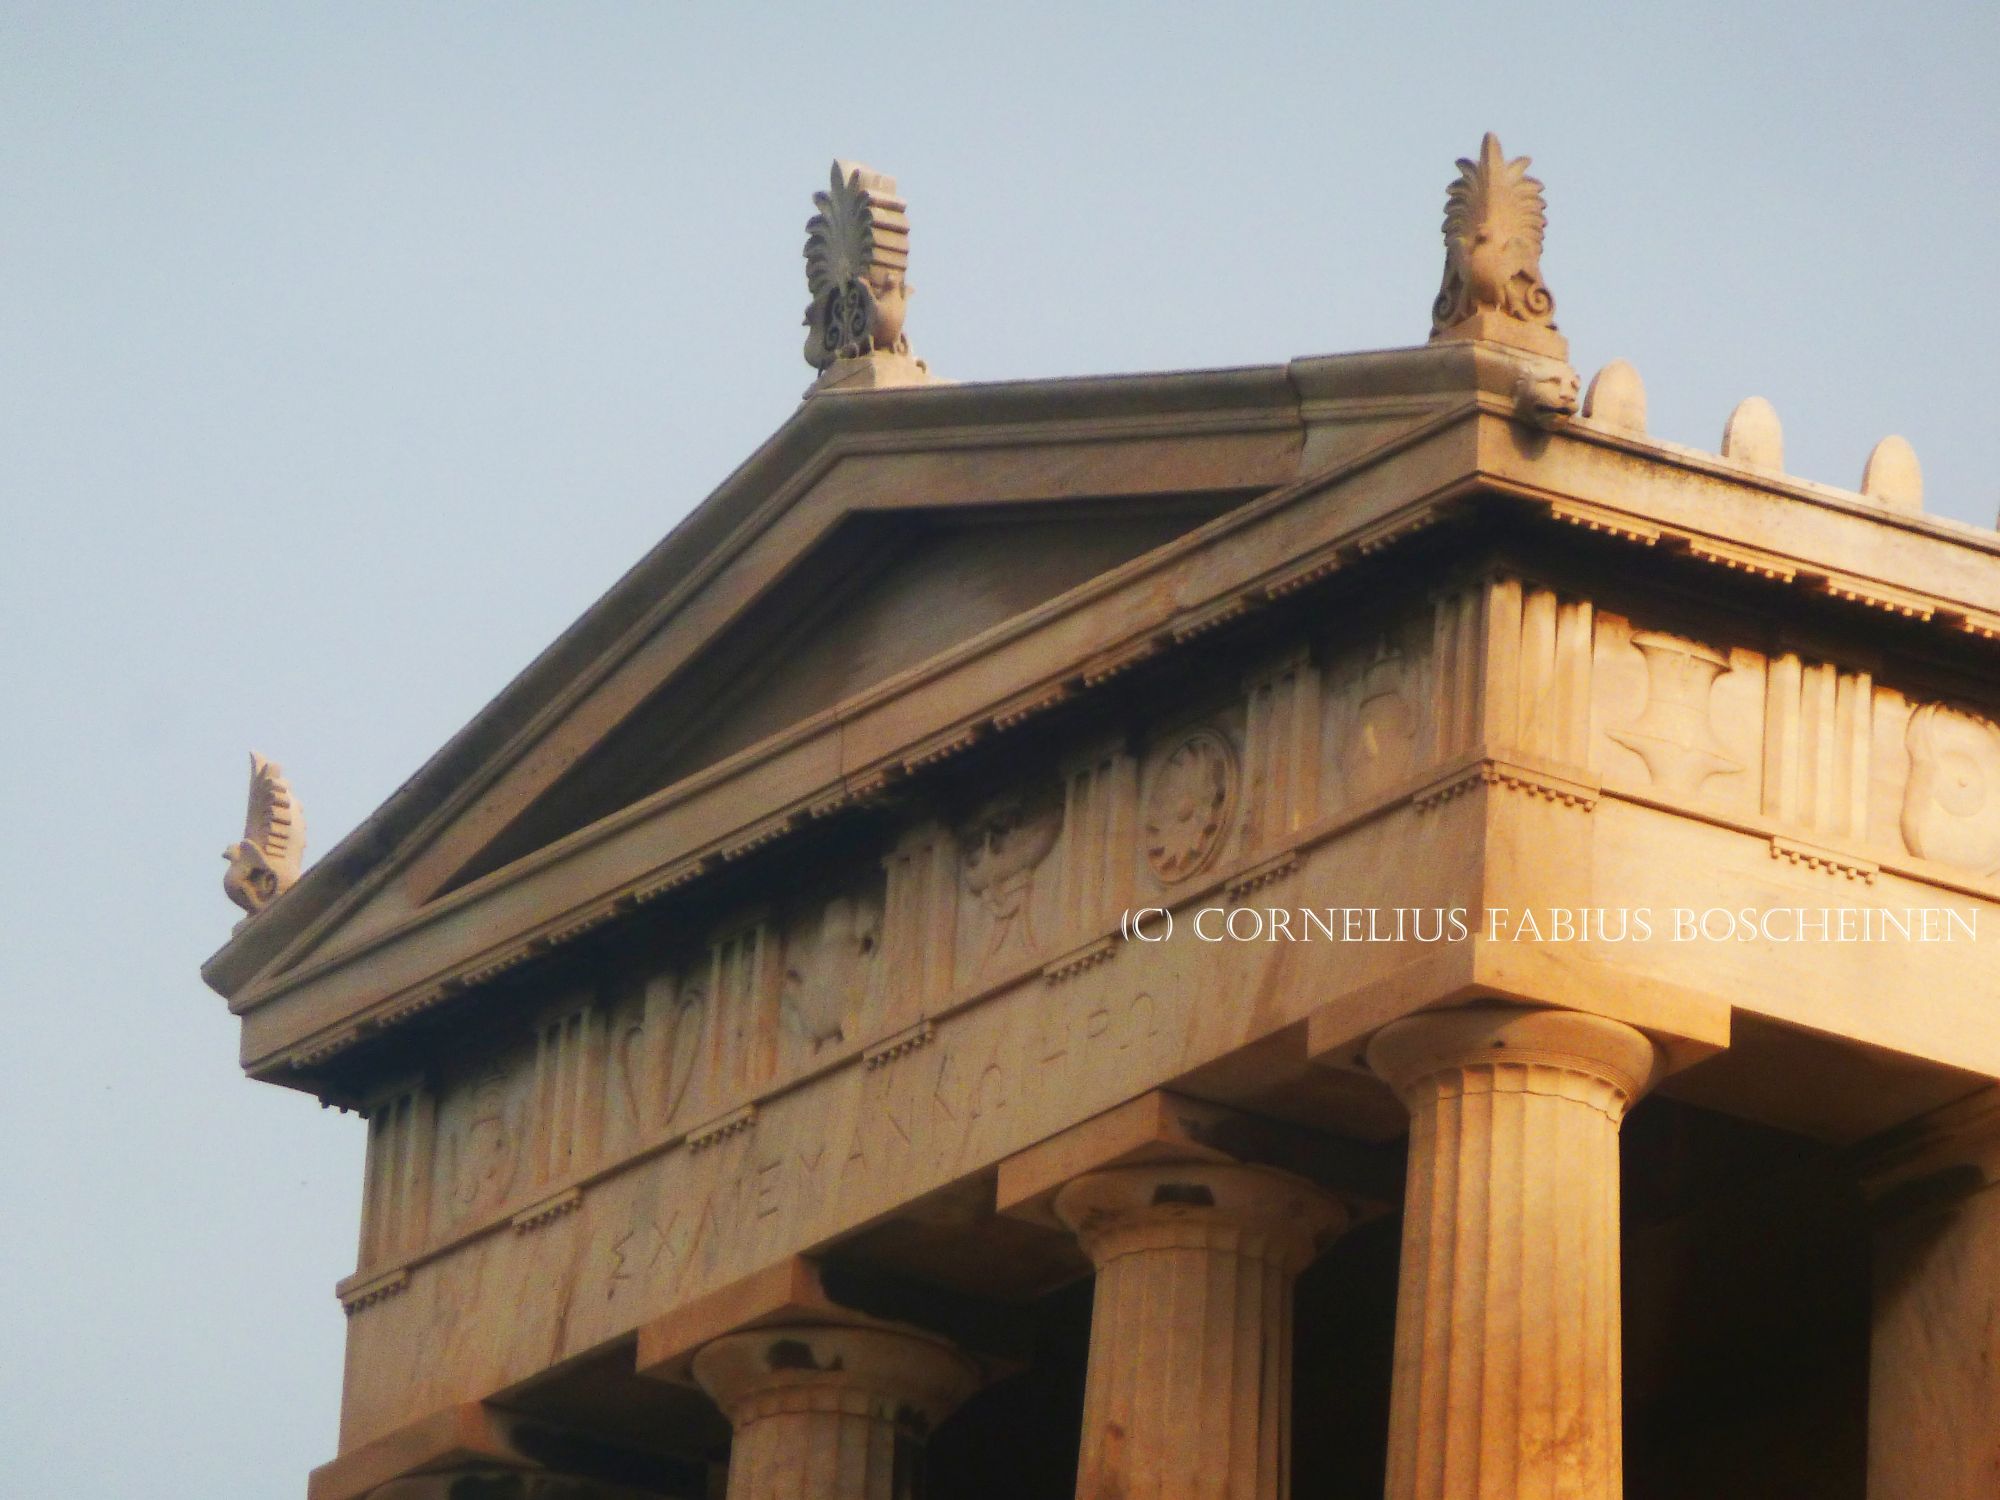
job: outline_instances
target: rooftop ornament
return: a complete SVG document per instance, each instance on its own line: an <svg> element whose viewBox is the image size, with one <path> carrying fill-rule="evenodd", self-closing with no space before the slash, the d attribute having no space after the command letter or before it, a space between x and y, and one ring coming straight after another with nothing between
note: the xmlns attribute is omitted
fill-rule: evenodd
<svg viewBox="0 0 2000 1500"><path fill-rule="evenodd" d="M909 256L908 204L897 195L896 180L860 164L834 160L828 189L813 195L817 211L808 222L805 247L806 277L811 300L804 319L808 332L803 356L821 373L808 395L831 389L856 390L928 383L934 380L924 362L913 357L903 328L910 287L905 277Z"/></svg>
<svg viewBox="0 0 2000 1500"><path fill-rule="evenodd" d="M1567 364L1568 344L1553 321L1554 301L1542 277L1540 263L1546 220L1542 183L1527 174L1530 157L1507 159L1495 134L1485 134L1477 160L1459 159L1459 178L1448 190L1443 228L1446 256L1442 285L1432 310L1431 342L1480 341L1502 345L1536 358L1523 371L1516 398L1523 418L1544 423L1577 413L1579 377Z"/></svg>
<svg viewBox="0 0 2000 1500"><path fill-rule="evenodd" d="M1540 263L1546 220L1542 182L1526 174L1531 158L1506 159L1496 135L1486 133L1477 160L1459 159L1459 178L1448 190L1443 230L1446 258L1442 287L1433 307L1432 342L1484 339L1559 359L1567 359L1567 342L1553 323L1554 300L1542 278Z"/></svg>
<svg viewBox="0 0 2000 1500"><path fill-rule="evenodd" d="M254 917L299 878L305 843L305 821L280 766L253 752L244 838L222 851L228 863L223 888L232 901Z"/></svg>

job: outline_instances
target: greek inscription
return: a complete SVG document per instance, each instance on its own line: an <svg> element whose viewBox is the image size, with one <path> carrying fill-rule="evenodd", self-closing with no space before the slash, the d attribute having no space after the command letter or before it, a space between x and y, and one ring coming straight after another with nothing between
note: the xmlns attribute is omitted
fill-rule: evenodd
<svg viewBox="0 0 2000 1500"><path fill-rule="evenodd" d="M980 1074L974 1089L970 1117L975 1120L990 1117L1005 1107L1009 1099L1005 1075L998 1062L988 1065Z"/></svg>
<svg viewBox="0 0 2000 1500"><path fill-rule="evenodd" d="M756 1218L766 1218L776 1213L782 1205L782 1175L785 1163L782 1156L759 1164L753 1168L751 1201Z"/></svg>
<svg viewBox="0 0 2000 1500"><path fill-rule="evenodd" d="M948 1049L939 1055L937 1070L931 1096L931 1104L934 1117L955 1122L958 1116L950 1101L947 1085L951 1076L953 1059Z"/></svg>

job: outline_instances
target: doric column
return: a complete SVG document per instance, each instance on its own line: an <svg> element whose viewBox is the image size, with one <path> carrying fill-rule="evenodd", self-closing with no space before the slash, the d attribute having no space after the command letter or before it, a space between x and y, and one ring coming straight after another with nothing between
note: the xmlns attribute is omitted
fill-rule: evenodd
<svg viewBox="0 0 2000 1500"><path fill-rule="evenodd" d="M1055 1213L1076 1233L1097 1269L1077 1493L1080 1500L1284 1500L1289 1484L1293 1280L1345 1221L1345 1211L1318 1190L1285 1174L1250 1166L1212 1163L1122 1166L1089 1173L1066 1184L1055 1198Z"/></svg>
<svg viewBox="0 0 2000 1500"><path fill-rule="evenodd" d="M920 1494L921 1453L931 1428L978 1387L977 1365L939 1340L911 1332L832 1325L770 1326L728 1335L702 1347L693 1360L693 1376L725 1412L734 1429L728 1475L727 1500L915 1500Z"/></svg>
<svg viewBox="0 0 2000 1500"><path fill-rule="evenodd" d="M1618 1132L1625 1112L1652 1082L1657 1056L1653 1042L1630 1026L1579 1013L1495 1004L1421 1013L1384 1027L1368 1045L1367 1061L1401 1096L1412 1116L1399 1290L1386 1493L1389 1500L1617 1500L1622 1493L1621 1308Z"/></svg>

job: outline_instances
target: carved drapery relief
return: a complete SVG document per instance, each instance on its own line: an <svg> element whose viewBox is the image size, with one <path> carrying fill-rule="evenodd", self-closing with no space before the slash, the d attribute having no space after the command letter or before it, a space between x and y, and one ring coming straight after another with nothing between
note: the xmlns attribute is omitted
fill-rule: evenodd
<svg viewBox="0 0 2000 1500"><path fill-rule="evenodd" d="M435 1101L430 1089L420 1079L384 1091L366 1110L368 1129L359 1265L364 1268L421 1248L427 1236L433 1160Z"/></svg>
<svg viewBox="0 0 2000 1500"><path fill-rule="evenodd" d="M829 1045L852 1039L878 967L883 917L882 903L871 893L841 893L809 910L787 930L780 1013L785 1032L810 1056Z"/></svg>
<svg viewBox="0 0 2000 1500"><path fill-rule="evenodd" d="M1929 701L1912 710L1905 735L1909 767L1899 826L1905 843L1912 854L1987 875L2000 871L2000 725L1967 707Z"/></svg>
<svg viewBox="0 0 2000 1500"><path fill-rule="evenodd" d="M1762 812L1786 825L1830 836L1859 839L1867 836L1874 688L1870 673L1844 671L1829 662L1803 661L1796 652L1780 652L1766 663Z"/></svg>
<svg viewBox="0 0 2000 1500"><path fill-rule="evenodd" d="M1730 669L1727 657L1698 642L1659 632L1641 631L1631 636L1631 645L1645 661L1647 686L1644 708L1633 721L1609 732L1609 737L1641 757L1655 789L1669 796L1695 798L1712 776L1741 774L1746 764L1729 753L1718 737L1710 711L1716 679Z"/></svg>
<svg viewBox="0 0 2000 1500"><path fill-rule="evenodd" d="M1187 879L1209 865L1221 848L1235 808L1239 775L1235 751L1226 737L1212 728L1190 730L1171 743L1152 769L1141 813L1141 833L1147 866L1162 883L1171 884Z"/></svg>
<svg viewBox="0 0 2000 1500"><path fill-rule="evenodd" d="M1301 649L1249 680L1245 738L1245 804L1243 843L1251 853L1279 844L1318 812L1321 715L1320 674L1309 653Z"/></svg>
<svg viewBox="0 0 2000 1500"><path fill-rule="evenodd" d="M1130 901L1137 819L1137 765L1122 743L1094 747L1065 766L1063 830L1058 863L1057 900L1064 941L1076 941L1096 932Z"/></svg>

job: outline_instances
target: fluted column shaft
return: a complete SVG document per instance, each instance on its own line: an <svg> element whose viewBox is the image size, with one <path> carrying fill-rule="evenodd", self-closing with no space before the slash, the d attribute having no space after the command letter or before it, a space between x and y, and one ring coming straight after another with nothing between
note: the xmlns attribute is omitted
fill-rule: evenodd
<svg viewBox="0 0 2000 1500"><path fill-rule="evenodd" d="M1618 1500L1622 1493L1622 1374L1618 1132L1626 1110L1650 1085L1658 1055L1644 1034L1616 1022L1571 1012L1492 1005L1422 1013L1385 1027L1368 1046L1368 1062L1399 1093L1412 1115L1398 1306L1386 1493L1389 1500Z"/></svg>
<svg viewBox="0 0 2000 1500"><path fill-rule="evenodd" d="M921 1493L921 1455L930 1430L977 1387L978 1373L974 1363L942 1342L921 1335L878 1329L827 1325L763 1328L727 1336L703 1347L693 1361L693 1374L731 1420L733 1431L726 1500L915 1500Z"/></svg>
<svg viewBox="0 0 2000 1500"><path fill-rule="evenodd" d="M1299 1272L1345 1222L1344 1210L1312 1186L1274 1171L1230 1164L1118 1166L1067 1183L1055 1200L1056 1212L1077 1235L1097 1270L1077 1493L1080 1500L1284 1500L1289 1488L1293 1284Z"/></svg>

